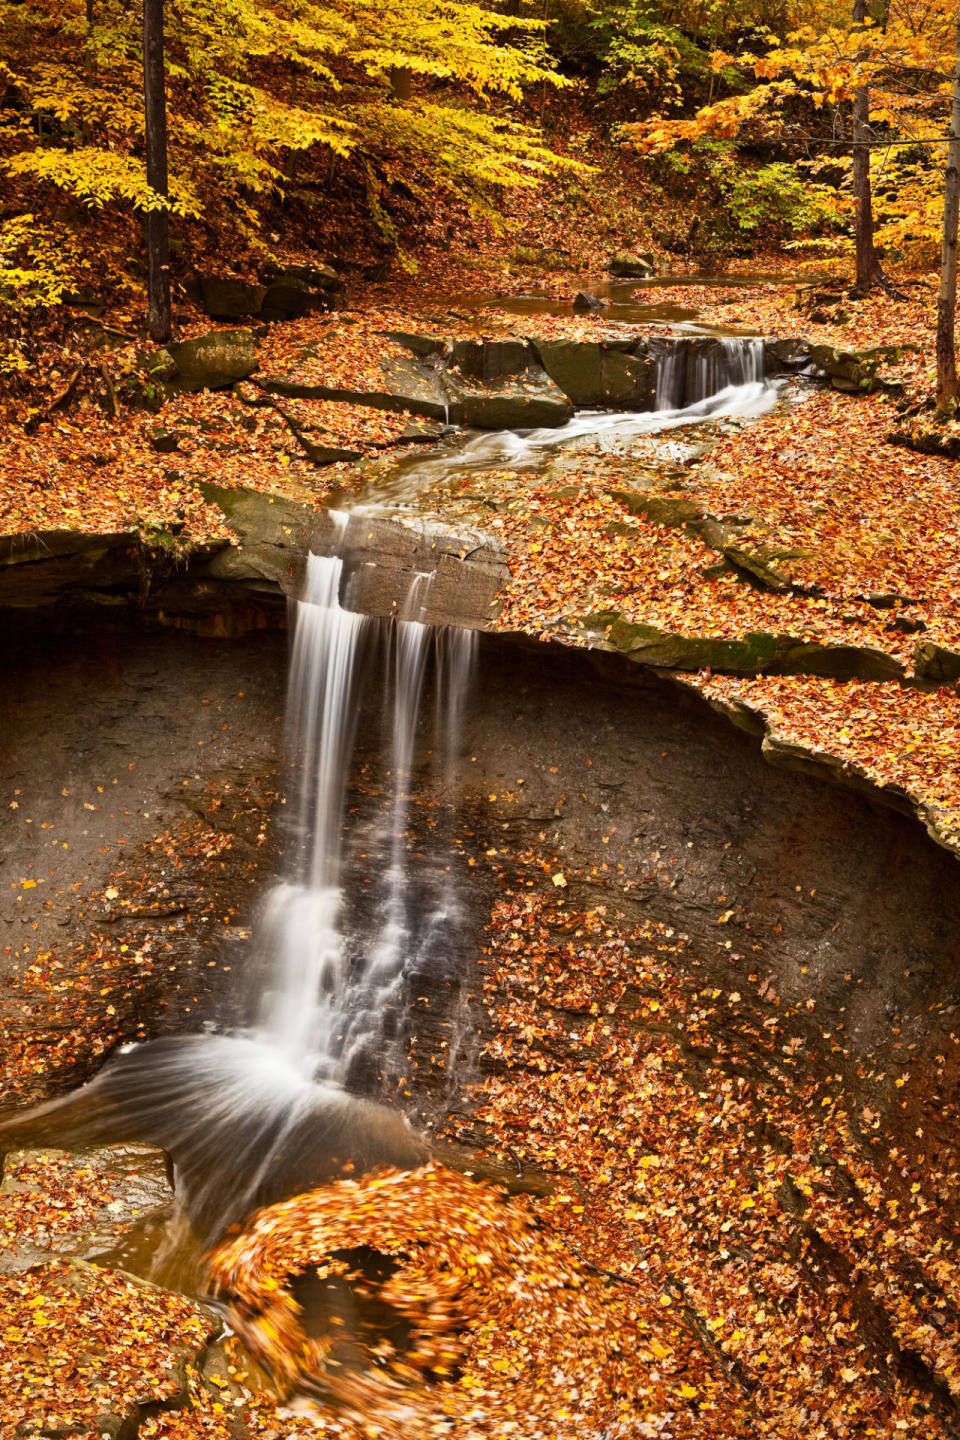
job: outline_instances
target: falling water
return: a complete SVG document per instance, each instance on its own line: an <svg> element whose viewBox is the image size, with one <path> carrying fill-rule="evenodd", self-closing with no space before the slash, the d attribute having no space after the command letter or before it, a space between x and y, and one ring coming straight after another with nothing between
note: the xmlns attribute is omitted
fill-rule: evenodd
<svg viewBox="0 0 960 1440"><path fill-rule="evenodd" d="M345 982L345 945L341 927L342 816L346 781L355 732L358 648L364 632L374 622L341 608L339 597L343 565L341 557L309 556L305 597L297 604L294 643L290 669L288 707L295 732L294 750L301 770L296 823L300 836L310 838L298 851L296 873L271 889L263 920L275 981L264 996L263 1035L305 1076L328 1070L335 1045L338 998Z"/></svg>
<svg viewBox="0 0 960 1440"><path fill-rule="evenodd" d="M655 411L676 411L696 406L711 398L750 386L762 385L765 371L765 353L762 339L727 338L700 342L682 341L669 342L657 357Z"/></svg>
<svg viewBox="0 0 960 1440"><path fill-rule="evenodd" d="M272 979L262 1011L262 1037L304 1076L347 1081L361 1051L375 1050L384 1015L401 1002L402 977L432 934L451 925L455 910L449 877L423 913L422 884L414 896L407 851L415 747L425 678L432 651L436 653L437 746L448 780L476 641L470 633L423 624L433 573L414 573L398 620L373 620L348 611L342 606L343 559L310 555L304 598L297 603L288 702L291 751L299 769L294 872L273 887L263 914ZM371 909L376 929L362 944L345 932L343 920L344 816L345 787L354 743L364 661L372 658L389 702L389 792L378 834L366 844L377 858Z"/></svg>
<svg viewBox="0 0 960 1440"><path fill-rule="evenodd" d="M411 867L408 836L422 695L430 657L435 657L436 751L448 799L476 641L471 633L422 623L433 575L414 574L398 620L375 620L347 610L340 599L347 579L342 555L309 556L303 598L296 603L288 698L288 744L295 777L285 875L270 889L254 939L262 982L255 1023L243 1033L172 1037L127 1049L88 1086L0 1127L11 1143L97 1144L132 1140L161 1146L172 1156L179 1199L199 1234L210 1239L252 1209L331 1179L347 1160L360 1169L375 1164L423 1164L429 1149L398 1112L351 1095L344 1083L377 1072L386 1053L402 1051L403 1029L390 1014L403 1010L405 977L441 960L449 972L460 916L453 874L439 853ZM384 809L361 874L345 840L346 798L365 680L375 675L390 697L391 742ZM349 891L353 882L375 880L360 905Z"/></svg>

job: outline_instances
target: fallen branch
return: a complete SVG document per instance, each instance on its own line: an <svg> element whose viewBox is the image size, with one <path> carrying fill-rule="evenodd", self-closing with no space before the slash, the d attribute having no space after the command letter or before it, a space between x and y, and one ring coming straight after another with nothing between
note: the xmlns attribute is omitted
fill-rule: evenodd
<svg viewBox="0 0 960 1440"><path fill-rule="evenodd" d="M100 361L100 372L106 386L108 398L114 419L119 421L121 413L115 387L105 359Z"/></svg>
<svg viewBox="0 0 960 1440"><path fill-rule="evenodd" d="M41 423L49 419L54 412L68 403L75 393L80 378L83 372L84 366L82 362L74 371L63 388L54 397L45 409L28 418L24 425L24 429L28 435L34 433Z"/></svg>

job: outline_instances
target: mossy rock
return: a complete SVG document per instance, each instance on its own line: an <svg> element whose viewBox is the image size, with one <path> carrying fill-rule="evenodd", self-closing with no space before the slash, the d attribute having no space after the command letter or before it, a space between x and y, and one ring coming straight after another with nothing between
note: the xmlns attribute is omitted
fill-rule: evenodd
<svg viewBox="0 0 960 1440"><path fill-rule="evenodd" d="M877 681L903 678L904 666L885 653L864 647L830 645L767 632L750 632L738 639L704 636L689 636L665 631L647 623L626 621L618 612L607 611L590 614L580 622L591 632L601 631L608 645L633 660L658 668L686 671L709 669L722 673L749 675L758 674L810 675L841 680L859 679Z"/></svg>
<svg viewBox="0 0 960 1440"><path fill-rule="evenodd" d="M161 354L168 355L176 367L175 374L166 376L165 383L171 391L199 392L205 389L224 388L248 377L257 367L256 338L249 328L215 330L191 340L169 343Z"/></svg>
<svg viewBox="0 0 960 1440"><path fill-rule="evenodd" d="M617 252L611 257L607 267L611 275L618 278L649 278L657 273L653 256L648 252L635 252L624 250Z"/></svg>

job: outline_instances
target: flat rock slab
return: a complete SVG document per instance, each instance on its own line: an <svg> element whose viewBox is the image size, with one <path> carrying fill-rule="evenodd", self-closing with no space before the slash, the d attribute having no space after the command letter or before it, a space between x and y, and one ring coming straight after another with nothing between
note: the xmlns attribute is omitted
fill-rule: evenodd
<svg viewBox="0 0 960 1440"><path fill-rule="evenodd" d="M766 632L751 632L739 638L685 635L662 630L648 623L630 621L613 611L586 617L584 624L589 631L603 633L605 646L653 667L690 672L709 669L724 673L748 675L760 674L809 675L844 681L854 679L881 681L901 679L905 668L891 656L872 648L803 641L796 637Z"/></svg>
<svg viewBox="0 0 960 1440"><path fill-rule="evenodd" d="M395 412L407 412L447 423L493 429L534 428L564 424L574 412L570 400L537 363L526 366L518 373L502 374L488 382L446 367L436 358L412 356L388 358L380 362L384 377L383 389L357 390L298 378L295 374L266 376L261 383L268 393L294 398L331 400ZM523 350L525 360L530 352Z"/></svg>
<svg viewBox="0 0 960 1440"><path fill-rule="evenodd" d="M60 1257L91 1258L114 1248L123 1234L149 1216L171 1209L174 1200L165 1153L150 1146L129 1144L68 1152L50 1149L23 1150L8 1153L4 1159L0 1203L0 1274L14 1273L48 1261L52 1250Z"/></svg>

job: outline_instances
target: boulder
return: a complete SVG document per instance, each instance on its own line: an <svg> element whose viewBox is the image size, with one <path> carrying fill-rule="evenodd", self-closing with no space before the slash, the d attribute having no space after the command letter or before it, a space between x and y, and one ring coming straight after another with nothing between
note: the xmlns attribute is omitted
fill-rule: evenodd
<svg viewBox="0 0 960 1440"><path fill-rule="evenodd" d="M305 263L284 265L270 264L263 268L262 277L266 282L283 281L299 283L313 290L331 292L336 292L343 288L343 283L337 271L329 265Z"/></svg>
<svg viewBox="0 0 960 1440"><path fill-rule="evenodd" d="M654 367L648 359L626 353L631 342L562 340L536 341L536 349L544 369L557 386L578 406L615 406L620 408L645 410L651 408L655 384Z"/></svg>
<svg viewBox="0 0 960 1440"><path fill-rule="evenodd" d="M193 340L170 343L165 347L165 352L172 360L176 368L172 376L165 377L168 387L174 391L198 392L204 389L223 388L248 377L257 367L256 344L252 331L245 328L212 331Z"/></svg>
<svg viewBox="0 0 960 1440"><path fill-rule="evenodd" d="M231 277L204 275L199 278L201 302L205 310L212 318L229 320L260 315L267 286Z"/></svg>
<svg viewBox="0 0 960 1440"><path fill-rule="evenodd" d="M604 343L601 347L600 362L601 379L599 404L606 406L634 410L647 410L652 408L655 393L656 379L655 366L646 358L623 353L618 349Z"/></svg>
<svg viewBox="0 0 960 1440"><path fill-rule="evenodd" d="M312 539L330 521L322 513L288 499L238 487L231 488L200 481L198 487L205 500L219 508L241 540L240 547L225 547L214 556L207 573L214 579L277 586L290 597L298 594L305 562L304 557Z"/></svg>
<svg viewBox="0 0 960 1440"><path fill-rule="evenodd" d="M566 395L540 367L536 366L518 376L508 377L487 385L462 381L457 384L457 396L450 413L461 424L489 429L521 429L560 426L573 416L573 407Z"/></svg>
<svg viewBox="0 0 960 1440"><path fill-rule="evenodd" d="M156 452L163 454L174 453L179 447L181 437L178 431L167 429L159 429L151 432L149 436L149 443Z"/></svg>
<svg viewBox="0 0 960 1440"><path fill-rule="evenodd" d="M311 289L305 282L291 279L283 279L273 282L266 290L260 312L261 317L267 321L280 321L293 318L301 318L309 314L332 309L331 295L328 291Z"/></svg>
<svg viewBox="0 0 960 1440"><path fill-rule="evenodd" d="M903 348L891 345L874 347L857 351L845 350L835 346L814 344L809 347L809 357L814 366L829 379L834 389L849 393L865 393L881 388L886 384L879 372L885 364L895 363L902 358Z"/></svg>
<svg viewBox="0 0 960 1440"><path fill-rule="evenodd" d="M607 302L589 292L579 290L574 298L572 307L575 313L595 313L601 311Z"/></svg>
<svg viewBox="0 0 960 1440"><path fill-rule="evenodd" d="M656 274L656 270L653 256L647 252L618 251L611 257L607 268L612 275L619 278L648 278Z"/></svg>
<svg viewBox="0 0 960 1440"><path fill-rule="evenodd" d="M794 371L804 368L810 361L810 353L805 341L798 336L764 341L765 361L765 372L774 373L780 370Z"/></svg>
<svg viewBox="0 0 960 1440"><path fill-rule="evenodd" d="M938 685L953 684L960 680L960 651L950 649L932 642L921 642L917 647L914 656L914 668L917 679Z"/></svg>

